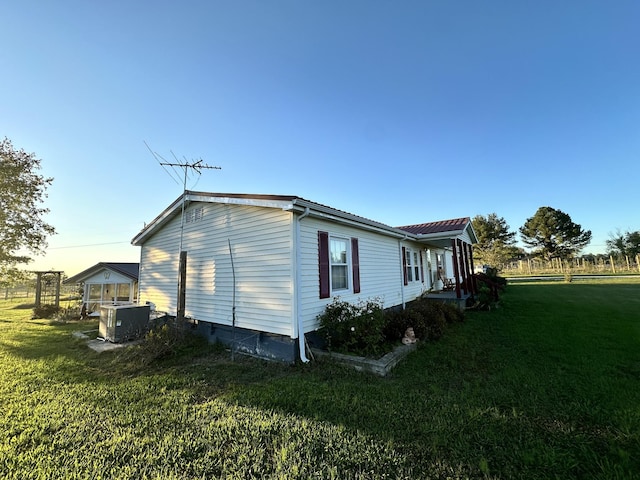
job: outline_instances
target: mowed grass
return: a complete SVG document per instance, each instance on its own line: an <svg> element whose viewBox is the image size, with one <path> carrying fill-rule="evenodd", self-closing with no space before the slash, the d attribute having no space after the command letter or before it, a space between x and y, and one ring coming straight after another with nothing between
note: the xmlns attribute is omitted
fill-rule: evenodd
<svg viewBox="0 0 640 480"><path fill-rule="evenodd" d="M192 339L179 353L148 366L137 359L134 351L96 354L70 335L73 331L97 328L95 321L57 325L44 320L29 320L31 311L6 302L0 305L0 478L185 479L210 478L364 478L640 478L640 283L639 279L510 284L498 310L467 313L466 323L452 326L441 341L424 345L384 379L325 363L291 366L239 357L232 363L229 354Z"/></svg>

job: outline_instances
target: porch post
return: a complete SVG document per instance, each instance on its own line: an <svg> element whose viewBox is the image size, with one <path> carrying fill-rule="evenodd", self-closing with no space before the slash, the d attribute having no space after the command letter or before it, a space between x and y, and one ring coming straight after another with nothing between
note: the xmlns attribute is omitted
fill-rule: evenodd
<svg viewBox="0 0 640 480"><path fill-rule="evenodd" d="M460 257L461 282L462 288L466 296L468 293L468 288L467 279L468 273L466 267L465 255L464 248L464 244L461 239L457 239L459 257Z"/></svg>
<svg viewBox="0 0 640 480"><path fill-rule="evenodd" d="M456 239L451 239L452 247L452 252L455 281L456 298L461 299L460 283L459 274L460 276L457 251Z"/></svg>
<svg viewBox="0 0 640 480"><path fill-rule="evenodd" d="M476 279L474 275L475 273L475 268L473 258L473 245L471 244L467 244L467 247L469 251L469 255L471 270L471 285L473 295L478 293Z"/></svg>
<svg viewBox="0 0 640 480"><path fill-rule="evenodd" d="M56 279L55 298L55 308L59 308L60 299L61 281L61 272L55 272Z"/></svg>
<svg viewBox="0 0 640 480"><path fill-rule="evenodd" d="M468 246L469 248L469 244L463 241L463 246L465 258L465 267L467 275L467 284L469 293L473 294L473 270L470 265L470 256Z"/></svg>
<svg viewBox="0 0 640 480"><path fill-rule="evenodd" d="M40 307L41 305L42 283L42 272L36 272L37 277L36 281L35 302L35 307Z"/></svg>

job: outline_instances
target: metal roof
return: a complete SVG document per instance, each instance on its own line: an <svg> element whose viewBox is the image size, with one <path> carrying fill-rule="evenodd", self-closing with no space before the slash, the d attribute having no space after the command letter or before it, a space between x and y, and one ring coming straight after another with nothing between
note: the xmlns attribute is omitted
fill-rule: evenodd
<svg viewBox="0 0 640 480"><path fill-rule="evenodd" d="M417 236L423 242L445 248L451 244L451 239L467 234L472 244L477 243L477 237L469 217L458 218L398 227L399 229L410 233Z"/></svg>
<svg viewBox="0 0 640 480"><path fill-rule="evenodd" d="M219 193L186 191L140 231L132 240L132 245L141 246L146 240L151 235L174 217L180 213L183 199L187 204L191 202L199 202L232 204L276 208L299 213L307 212L314 216L332 220L340 223L354 225L362 228L398 238L408 238L418 241L426 240L424 235L428 232L427 228L433 228L433 232L440 233L452 232L448 235L463 233L465 228L470 225L470 218L466 218L427 223L403 227L394 227L318 203L310 201L298 196L290 195Z"/></svg>
<svg viewBox="0 0 640 480"><path fill-rule="evenodd" d="M397 228L418 235L449 232L462 232L471 221L469 217L465 217L463 218L451 219L425 223L403 226Z"/></svg>

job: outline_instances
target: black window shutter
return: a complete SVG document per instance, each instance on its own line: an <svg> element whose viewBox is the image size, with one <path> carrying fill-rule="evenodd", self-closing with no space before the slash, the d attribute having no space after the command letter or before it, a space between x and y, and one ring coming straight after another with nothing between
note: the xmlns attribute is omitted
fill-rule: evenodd
<svg viewBox="0 0 640 480"><path fill-rule="evenodd" d="M353 281L353 289L354 293L360 293L361 289L360 284L359 253L358 246L358 238L351 238L351 249Z"/></svg>
<svg viewBox="0 0 640 480"><path fill-rule="evenodd" d="M318 231L319 272L319 298L326 298L330 297L330 287L329 276L330 272L329 257L329 236L327 232Z"/></svg>
<svg viewBox="0 0 640 480"><path fill-rule="evenodd" d="M423 284L425 281L424 273L423 260L423 253L422 250L419 254L420 268L420 270L422 281Z"/></svg>
<svg viewBox="0 0 640 480"><path fill-rule="evenodd" d="M403 271L404 281L404 285L408 285L408 275L406 257L406 247L402 246L402 261Z"/></svg>

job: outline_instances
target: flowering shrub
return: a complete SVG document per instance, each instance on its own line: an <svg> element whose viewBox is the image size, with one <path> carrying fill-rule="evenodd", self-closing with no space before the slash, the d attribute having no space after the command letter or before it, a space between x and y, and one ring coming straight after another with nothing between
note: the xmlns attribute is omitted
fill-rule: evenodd
<svg viewBox="0 0 640 480"><path fill-rule="evenodd" d="M399 343L408 328L412 327L418 340L435 341L442 337L448 324L464 321L464 314L455 305L434 302L424 299L418 299L409 303L403 311L399 309L384 311L381 301L377 299L362 301L354 305L336 298L327 306L324 313L318 316L321 328L328 350L351 353L364 356L375 356L390 350L392 345Z"/></svg>
<svg viewBox="0 0 640 480"><path fill-rule="evenodd" d="M385 319L382 302L376 298L363 301L353 304L343 301L336 297L326 308L323 314L318 316L321 328L325 338L328 349L352 353L359 355L368 356L380 354L386 350L384 331Z"/></svg>

